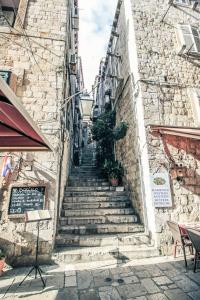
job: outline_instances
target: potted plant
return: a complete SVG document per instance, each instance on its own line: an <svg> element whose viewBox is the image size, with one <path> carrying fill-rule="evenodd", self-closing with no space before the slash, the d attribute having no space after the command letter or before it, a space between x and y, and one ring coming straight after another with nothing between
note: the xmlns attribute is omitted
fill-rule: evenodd
<svg viewBox="0 0 200 300"><path fill-rule="evenodd" d="M121 179L122 179L123 173L123 168L121 164L117 161L107 160L106 159L104 163L103 170L104 174L106 174L112 186L118 186Z"/></svg>

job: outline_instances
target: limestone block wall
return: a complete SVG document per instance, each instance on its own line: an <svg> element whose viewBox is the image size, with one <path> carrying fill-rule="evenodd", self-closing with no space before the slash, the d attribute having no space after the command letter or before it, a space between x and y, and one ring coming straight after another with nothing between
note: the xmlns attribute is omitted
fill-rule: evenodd
<svg viewBox="0 0 200 300"><path fill-rule="evenodd" d="M162 22L162 20L169 6L167 0L160 1L156 0L147 1L132 1L132 11L134 20L139 66L139 70L141 79L140 86L140 91L143 101L145 125L154 124L196 127L196 121L192 109L191 98L189 97L188 90L200 86L199 66L198 59L187 57L182 57L177 54L177 40L176 31L178 23L187 24L199 27L199 7L195 12L191 7L177 6L172 6ZM156 217L156 228L161 246L161 253L167 253L171 250L170 239L170 234L166 226L166 220L173 220L178 222L193 221L199 221L199 205L200 201L199 192L199 149L199 142L193 140L174 137L173 138L167 137L166 141L169 152L167 155L161 138L152 136L147 128L149 160L151 172L161 172L165 171L170 172L170 168L173 162L184 168L184 180L181 184L175 180L171 180L171 187L173 202L173 207L168 209L155 209Z"/></svg>
<svg viewBox="0 0 200 300"><path fill-rule="evenodd" d="M27 7L24 23L20 27L17 21L17 28L0 28L0 69L5 70L10 70L17 75L17 88L16 93L23 103L25 108L47 138L54 149L54 152L36 153L11 153L12 158L13 172L11 178L2 184L0 206L1 213L0 228L0 246L3 246L11 259L11 263L15 264L20 263L26 263L26 258L31 263L31 258L34 253L34 249L36 234L36 228L34 224L28 224L25 229L24 219L18 219L12 220L8 218L7 210L9 205L9 190L12 184L37 185L46 184L48 191L48 207L51 212L52 220L41 225L41 238L40 249L41 259L47 260L51 255L56 227L58 188L59 168L60 164L62 177L60 198L62 198L65 181L68 171L69 143L70 145L69 134L65 131L61 140L61 106L64 97L69 96L69 84L66 77L66 60L69 49L68 41L69 29L69 12L68 7L69 1L61 0L56 1L52 0L30 0Z"/></svg>
<svg viewBox="0 0 200 300"><path fill-rule="evenodd" d="M123 88L119 91L115 90L112 85L112 89L115 94L115 99L116 103L114 104L116 111L116 121L117 125L121 121L125 121L129 127L126 135L123 139L118 141L115 148L116 152L116 157L122 164L124 168L124 183L130 194L130 198L135 209L139 216L142 223L144 223L144 206L141 195L141 185L139 161L140 159L139 149L138 130L137 121L135 117L135 105L133 91L133 81L134 79L131 73L128 44L129 34L129 25L127 22L125 13L124 4L122 4L116 30L119 35L116 46L113 50L121 56L121 60L114 58L112 59L111 64L112 65L118 64L119 73L118 77L123 78Z"/></svg>

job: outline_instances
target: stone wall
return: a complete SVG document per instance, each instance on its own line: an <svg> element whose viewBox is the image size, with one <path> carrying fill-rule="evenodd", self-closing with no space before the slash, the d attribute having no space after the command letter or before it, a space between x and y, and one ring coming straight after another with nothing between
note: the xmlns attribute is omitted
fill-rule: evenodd
<svg viewBox="0 0 200 300"><path fill-rule="evenodd" d="M199 11L199 4L196 10L189 6L172 5L167 13L169 6L168 0L152 0L148 1L130 0L132 5L133 28L130 28L131 23L123 0L118 20L114 21L113 25L119 35L116 46L112 47L112 52L121 56L121 60L107 56L106 79L114 93L113 105L117 112L117 123L123 120L129 124L127 135L124 139L116 143L116 158L122 162L125 170L124 180L127 189L131 192L132 202L148 230L151 217L147 218L148 210L148 201L153 202L150 189L150 173L166 172L170 173L174 165L181 167L184 174L184 179L181 183L174 179L170 179L173 206L169 208L153 208L152 223L155 223L155 233L162 254L171 253L171 235L166 225L166 220L173 220L178 222L199 221L200 204L199 191L199 142L192 139L186 139L174 136L161 137L153 135L150 131L150 125L158 124L163 125L196 127L198 123L192 108L192 101L191 90L200 86L199 65L198 58L178 54L177 24L187 24L198 27ZM120 89L115 90L116 83L108 77L109 72L114 73L119 69L118 77L123 79ZM141 135L144 120L145 137ZM144 154L146 150L148 160L144 162ZM129 45L131 38L134 42L131 49Z"/></svg>
<svg viewBox="0 0 200 300"><path fill-rule="evenodd" d="M110 65L118 63L119 67L119 78L123 78L123 88L120 90L114 90L115 94L115 101L116 101L114 105L116 110L116 123L119 124L119 122L124 121L128 124L129 127L126 135L124 139L120 140L116 143L116 158L122 163L124 170L124 177L123 181L127 190L130 194L130 198L132 202L133 206L138 214L142 223L144 223L144 205L142 200L141 202L141 183L139 161L139 153L138 132L137 121L135 117L135 106L133 92L133 78L131 71L129 57L128 41L129 37L129 25L127 22L126 18L124 5L122 5L116 30L119 35L119 37L116 45L116 49L112 49L122 57L117 61L116 57L112 60Z"/></svg>
<svg viewBox="0 0 200 300"><path fill-rule="evenodd" d="M162 22L162 20L169 6L167 1L152 0L141 4L140 0L132 1L133 5L132 8L137 45L137 52L139 64L139 69L141 81L140 88L143 101L145 125L154 124L196 127L196 122L192 110L191 99L188 93L189 88L199 87L200 83L198 59L187 57L181 57L177 52L178 47L176 30L178 23L187 24L198 26L199 10L195 11L190 7L178 6L172 6ZM198 152L199 142L189 139L174 137L167 137L165 142L170 150L168 154L164 148L162 138L152 136L147 129L147 135L150 169L151 173L160 172L170 172L171 165L176 164L184 169L184 180L181 184L176 180L171 180L171 187L173 202L173 207L168 209L155 209L156 219L156 229L161 246L161 253L167 253L171 250L170 239L170 235L166 226L166 220L173 220L178 222L193 221L198 221L200 209L199 206L200 200L198 190L199 157Z"/></svg>
<svg viewBox="0 0 200 300"><path fill-rule="evenodd" d="M24 23L19 26L19 19L15 28L8 28L0 27L0 69L5 70L10 70L17 75L17 87L16 94L21 100L25 108L49 141L54 150L53 152L37 153L11 153L12 159L12 163L14 170L10 179L2 184L1 197L0 246L4 247L13 264L30 262L34 252L36 233L36 228L34 224L29 224L25 227L23 218L19 219L9 219L7 212L9 204L9 191L12 184L33 185L47 184L48 193L48 207L52 216L52 221L41 224L41 238L40 249L41 259L46 260L50 258L52 252L57 219L58 196L62 197L68 171L69 167L67 163L69 154L69 145L70 143L68 131L64 131L62 136L61 130L64 130L60 120L61 112L60 108L64 97L69 96L69 84L66 80L66 61L68 48L69 18L68 1L62 0L55 1L53 0L30 0L26 11ZM59 186L59 174L63 175ZM61 164L61 172L59 167Z"/></svg>

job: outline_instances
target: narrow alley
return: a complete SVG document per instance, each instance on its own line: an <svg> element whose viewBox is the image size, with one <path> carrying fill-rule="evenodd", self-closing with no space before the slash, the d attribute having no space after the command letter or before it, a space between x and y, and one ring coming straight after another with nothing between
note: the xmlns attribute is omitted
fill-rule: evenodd
<svg viewBox="0 0 200 300"><path fill-rule="evenodd" d="M62 208L56 244L58 251L58 259L59 263L94 261L114 259L119 260L126 260L138 258L144 258L158 255L157 249L150 243L150 239L145 232L144 227L139 221L138 217L135 213L127 193L123 187L112 187L108 181L103 178L99 170L96 166L96 153L94 144L90 144L83 149L82 160L80 167L74 167L69 177L69 184L65 190L65 196Z"/></svg>
<svg viewBox="0 0 200 300"><path fill-rule="evenodd" d="M200 72L200 0L8 0L0 0L0 299L51 300L200 300Z"/></svg>

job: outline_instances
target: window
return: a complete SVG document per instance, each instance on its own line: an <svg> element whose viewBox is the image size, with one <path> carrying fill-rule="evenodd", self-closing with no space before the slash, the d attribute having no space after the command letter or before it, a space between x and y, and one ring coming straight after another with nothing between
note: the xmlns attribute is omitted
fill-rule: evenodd
<svg viewBox="0 0 200 300"><path fill-rule="evenodd" d="M72 29L79 30L79 10L77 6L76 5L73 9L72 14Z"/></svg>
<svg viewBox="0 0 200 300"><path fill-rule="evenodd" d="M195 125L199 126L200 124L200 88L197 88L193 89L188 89L188 92L191 102L192 109L195 123Z"/></svg>
<svg viewBox="0 0 200 300"><path fill-rule="evenodd" d="M175 0L174 3L174 4L183 5L189 5L190 3L190 1L188 0Z"/></svg>
<svg viewBox="0 0 200 300"><path fill-rule="evenodd" d="M5 80L7 84L9 84L11 75L11 72L9 71L0 70L0 76Z"/></svg>
<svg viewBox="0 0 200 300"><path fill-rule="evenodd" d="M0 2L0 26L12 26L13 28L15 21L19 5L20 0L3 0L1 1Z"/></svg>
<svg viewBox="0 0 200 300"><path fill-rule="evenodd" d="M179 24L177 30L177 37L179 45L179 54L189 54L187 55L194 54L200 54L200 39L199 30L195 27L188 25L183 25Z"/></svg>
<svg viewBox="0 0 200 300"><path fill-rule="evenodd" d="M14 10L12 8L8 7L0 7L0 26L13 26L15 18Z"/></svg>

